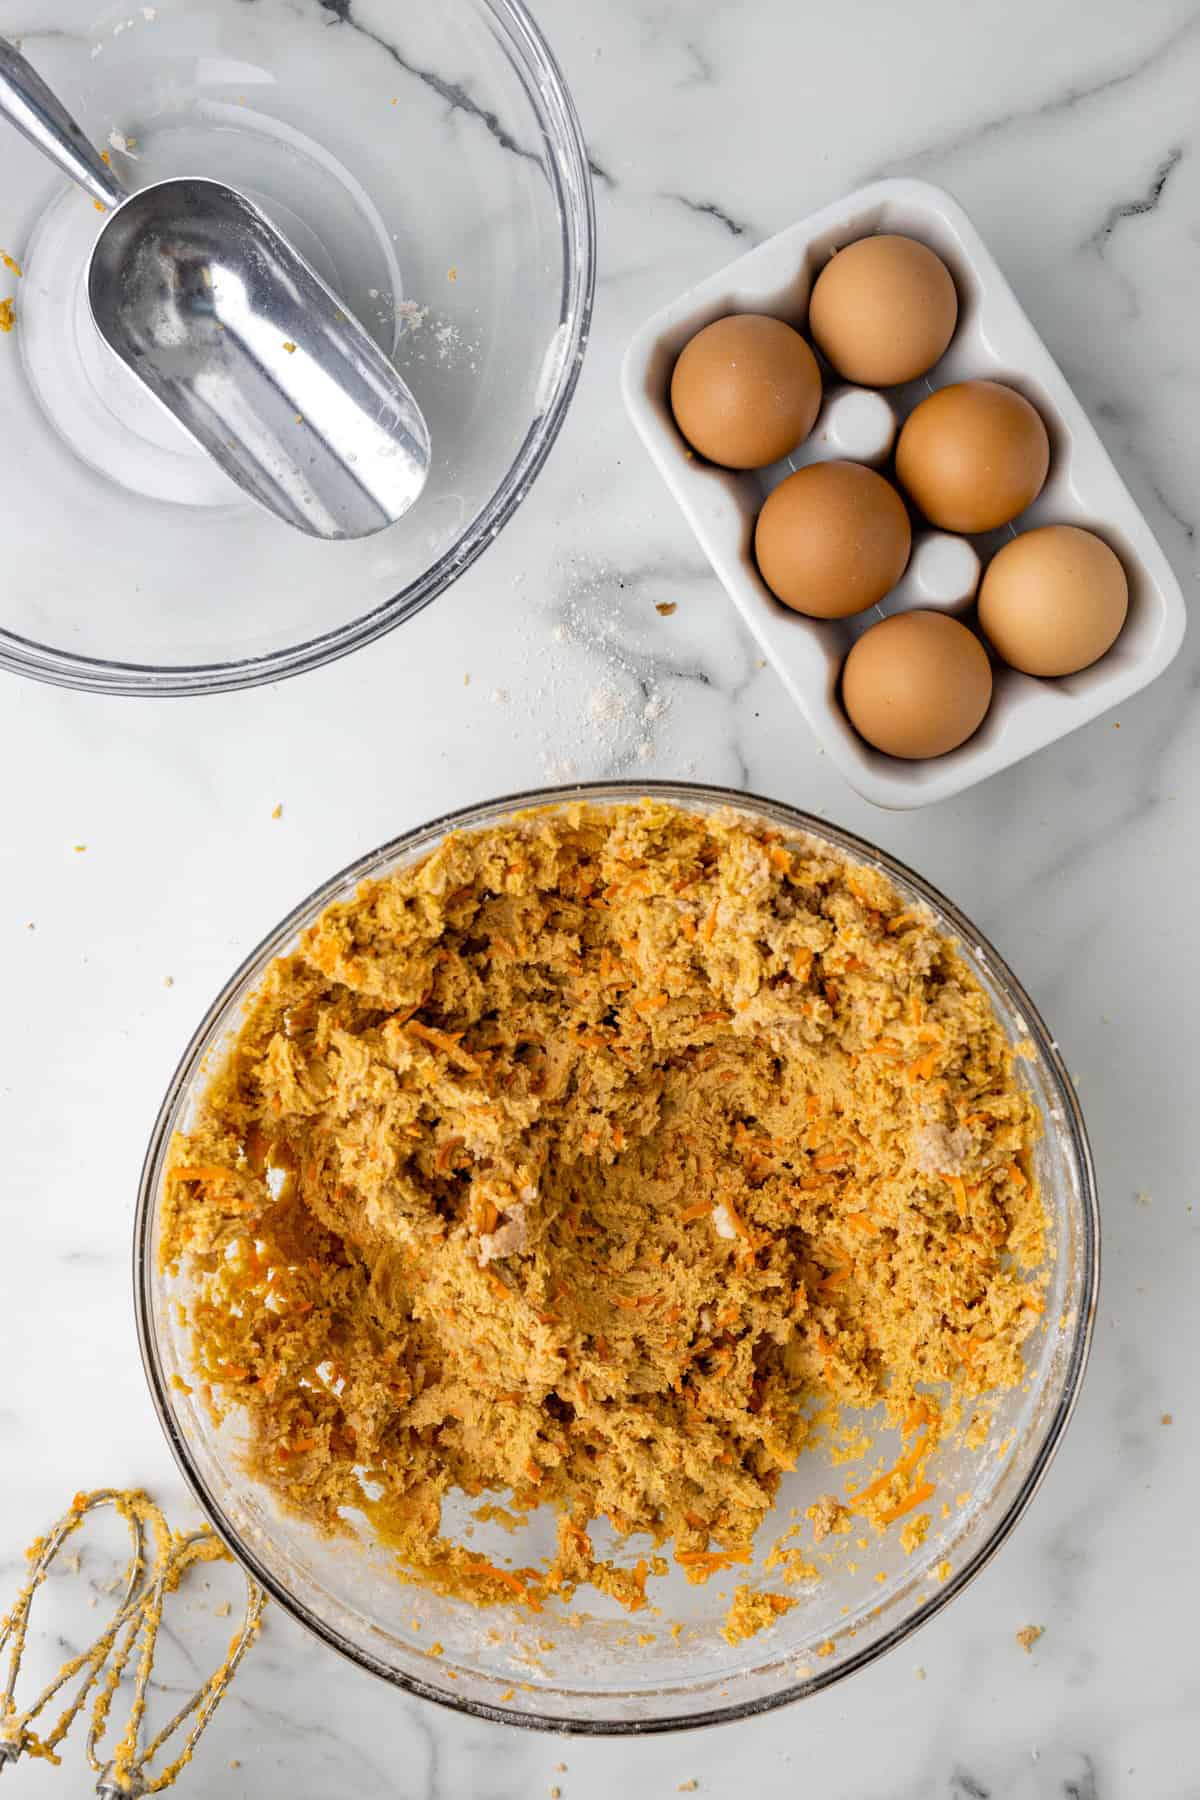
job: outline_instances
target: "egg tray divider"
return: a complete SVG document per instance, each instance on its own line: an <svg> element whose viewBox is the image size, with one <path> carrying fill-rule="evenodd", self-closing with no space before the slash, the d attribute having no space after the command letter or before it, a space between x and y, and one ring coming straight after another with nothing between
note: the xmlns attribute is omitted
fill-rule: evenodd
<svg viewBox="0 0 1200 1800"><path fill-rule="evenodd" d="M967 215L949 193L919 180L888 179L863 187L773 237L663 308L639 329L627 350L622 375L624 399L632 421L723 585L831 759L857 792L880 807L904 810L948 798L1032 754L1127 699L1163 673L1181 646L1186 620L1184 597L1166 557L1077 399ZM904 584L877 607L848 620L816 621L792 612L769 593L752 555L754 525L763 500L788 467L742 473L722 469L691 455L673 420L668 399L671 372L681 348L701 327L733 311L764 311L806 329L808 297L816 277L836 248L879 231L907 234L934 249L953 274L960 301L959 325L947 353L926 378L887 392L901 422L932 389L973 377L997 379L1024 393L1043 416L1051 441L1051 470L1041 495L1011 528L971 540L985 562L1016 531L1052 523L1073 523L1098 532L1120 556L1129 578L1130 604L1126 625L1111 652L1087 670L1053 681L1035 679L996 662L993 704L978 733L956 750L940 758L909 764L874 750L851 728L837 696L842 662L855 638L889 612L922 604Z"/></svg>

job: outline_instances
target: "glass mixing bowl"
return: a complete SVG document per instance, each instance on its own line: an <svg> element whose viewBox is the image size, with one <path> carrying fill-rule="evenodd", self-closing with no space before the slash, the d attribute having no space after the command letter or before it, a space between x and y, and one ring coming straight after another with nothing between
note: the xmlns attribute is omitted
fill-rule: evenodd
<svg viewBox="0 0 1200 1800"><path fill-rule="evenodd" d="M1078 1104L1056 1045L1017 979L967 919L925 881L868 843L784 805L698 785L616 783L523 794L449 815L360 859L296 908L233 976L198 1029L165 1096L144 1166L135 1231L135 1286L139 1334L154 1401L176 1458L199 1503L236 1556L294 1617L343 1654L398 1686L467 1712L506 1722L595 1733L647 1732L743 1717L826 1688L901 1642L963 1589L1007 1537L1039 1485L1072 1412L1087 1357L1097 1291L1099 1232L1094 1172ZM835 1540L849 1551L775 1628L734 1648L719 1635L734 1581L761 1579L763 1557L790 1513L844 1482L819 1449L805 1452L780 1488L772 1518L759 1530L757 1566L693 1588L677 1570L654 1587L663 1617L629 1616L585 1589L575 1599L583 1614L574 1625L547 1612L532 1621L494 1609L485 1612L396 1581L388 1553L367 1538L330 1542L280 1511L239 1470L237 1424L215 1428L185 1383L189 1370L188 1341L175 1312L181 1284L158 1273L159 1210L164 1167L173 1131L186 1127L212 1062L237 1030L244 1001L268 967L331 902L350 896L359 883L425 856L448 832L486 826L521 808L586 799L597 805L635 800L647 793L696 812L731 807L791 834L803 833L885 873L906 901L927 905L987 993L1018 1055L1014 1064L1044 1120L1035 1160L1051 1228L1044 1328L1026 1340L1027 1382L995 1403L988 1442L974 1450L953 1435L939 1447L927 1473L956 1502L934 1517L924 1544L905 1557L890 1534L863 1553L851 1537ZM553 1547L553 1530L536 1514L517 1540L476 1525L471 1547L528 1560ZM891 1463L888 1438L875 1421L875 1451Z"/></svg>
<svg viewBox="0 0 1200 1800"><path fill-rule="evenodd" d="M96 0L57 0L53 30L30 30L28 6L0 0L0 32L12 33L130 187L182 172L225 179L254 197L396 359L428 420L435 452L428 487L411 513L383 534L360 542L317 544L255 508L100 343L87 311L83 272L100 220L93 205L6 126L0 204L0 301L12 299L16 323L0 337L0 399L7 449L0 477L5 556L0 666L65 685L136 694L192 693L246 686L300 672L369 642L430 602L486 548L525 497L559 430L576 383L588 330L594 279L594 218L586 149L562 75L520 0L453 0L402 9L385 0L166 0L96 9Z"/></svg>

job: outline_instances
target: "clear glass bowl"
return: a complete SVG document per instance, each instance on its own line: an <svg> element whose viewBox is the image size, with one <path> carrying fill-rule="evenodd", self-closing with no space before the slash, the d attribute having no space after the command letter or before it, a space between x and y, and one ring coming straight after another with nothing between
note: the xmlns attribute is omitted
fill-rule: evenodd
<svg viewBox="0 0 1200 1800"><path fill-rule="evenodd" d="M786 806L705 786L615 783L518 795L447 816L360 859L296 908L233 976L198 1029L165 1096L144 1166L136 1224L135 1281L139 1334L154 1401L176 1458L199 1503L239 1559L293 1616L341 1653L402 1688L468 1712L512 1723L596 1733L648 1732L743 1717L819 1691L892 1649L960 1592L1003 1542L1034 1495L1072 1413L1088 1352L1098 1285L1098 1211L1093 1167L1078 1104L1056 1045L1017 979L966 918L921 878L865 841ZM449 832L490 825L517 809L587 799L597 805L631 801L647 793L696 812L731 807L792 834L803 833L884 872L907 901L926 903L988 994L1011 1041L1023 1047L1015 1066L1043 1116L1035 1163L1050 1222L1049 1279L1043 1330L1026 1341L1027 1382L998 1399L988 1442L976 1450L951 1435L930 1463L929 1475L954 1502L913 1555L903 1556L891 1533L865 1554L852 1549L773 1629L734 1648L719 1635L733 1582L762 1576L762 1557L794 1507L805 1507L844 1478L818 1449L805 1453L780 1488L773 1515L760 1530L757 1566L694 1588L676 1571L654 1586L663 1617L629 1616L585 1590L575 1598L584 1615L575 1628L547 1612L534 1620L438 1597L395 1580L387 1553L367 1538L326 1543L238 1472L238 1426L213 1427L196 1399L170 1380L189 1373L188 1345L173 1303L187 1287L158 1274L159 1203L172 1132L186 1127L212 1062L237 1030L244 1002L267 968L331 902L350 896L360 882L422 858ZM536 1515L515 1541L477 1527L471 1547L528 1561L553 1547L549 1523ZM876 1451L887 1456L888 1440L876 1424Z"/></svg>
<svg viewBox="0 0 1200 1800"><path fill-rule="evenodd" d="M97 23L94 0L58 0L52 33L29 30L29 8L0 0L0 32L22 32L25 51L132 187L178 172L222 177L255 197L395 357L429 421L435 453L428 488L409 515L381 536L354 543L318 544L261 512L226 480L99 342L86 310L82 271L100 221L94 207L6 126L0 212L0 297L15 301L15 329L0 338L0 404L9 448L0 489L5 546L0 666L61 684L136 694L194 693L252 685L309 669L370 641L428 604L486 548L526 495L560 428L579 374L594 289L594 219L586 148L560 70L520 0L448 0L421 8L358 0L352 11L316 0L171 0L115 6Z"/></svg>

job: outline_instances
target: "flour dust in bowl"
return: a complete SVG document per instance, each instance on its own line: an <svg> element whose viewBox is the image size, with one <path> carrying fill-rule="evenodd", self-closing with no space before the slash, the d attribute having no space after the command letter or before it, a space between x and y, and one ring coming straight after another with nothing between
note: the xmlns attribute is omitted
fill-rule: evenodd
<svg viewBox="0 0 1200 1800"><path fill-rule="evenodd" d="M550 50L517 0L468 0L400 13L378 0L331 8L318 0L139 5L98 25L83 0L62 0L53 34L24 36L23 50L132 189L177 175L208 176L245 192L347 305L399 370L427 420L434 450L427 486L408 516L375 537L347 543L314 543L259 512L100 343L89 316L84 274L102 218L18 137L6 142L6 179L0 199L0 276L8 330L0 338L0 400L10 427L1 499L6 539L6 593L0 615L0 666L53 682L128 694L191 693L245 686L303 671L369 642L429 603L481 553L517 509L552 445L573 393L590 320L595 258L590 177L575 113ZM28 25L0 0L0 34Z"/></svg>
<svg viewBox="0 0 1200 1800"><path fill-rule="evenodd" d="M160 1420L198 1502L254 1576L324 1641L401 1688L512 1723L639 1733L745 1715L820 1690L890 1649L955 1595L1001 1545L1035 1491L1069 1419L1086 1359L1096 1293L1097 1205L1087 1139L1061 1056L1015 977L949 901L873 847L782 805L702 787L624 784L525 795L458 813L364 858L298 907L233 977L202 1022L166 1095L146 1161L136 1226L136 1293L143 1354Z"/></svg>

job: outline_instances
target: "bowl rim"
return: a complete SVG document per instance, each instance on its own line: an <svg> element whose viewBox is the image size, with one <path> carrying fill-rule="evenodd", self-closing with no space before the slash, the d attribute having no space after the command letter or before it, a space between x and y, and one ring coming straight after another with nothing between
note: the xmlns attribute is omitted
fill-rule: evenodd
<svg viewBox="0 0 1200 1800"><path fill-rule="evenodd" d="M511 520L543 467L563 425L578 382L591 327L596 279L597 247L592 166L579 117L562 70L547 41L522 0L474 0L491 15L497 33L519 65L538 118L543 166L562 221L563 264L557 340L553 344L554 378L509 467L482 510L429 570L365 614L335 629L263 655L230 661L160 666L77 654L0 628L0 669L57 686L97 693L156 698L224 693L287 679L331 663L367 645L420 612L465 573Z"/></svg>
<svg viewBox="0 0 1200 1800"><path fill-rule="evenodd" d="M616 780L587 782L522 791L451 810L356 858L310 893L243 960L210 1006L179 1061L159 1109L142 1165L133 1229L134 1308L140 1355L156 1413L184 1482L235 1560L307 1631L351 1662L402 1690L469 1716L523 1728L592 1737L638 1737L745 1720L828 1689L876 1661L941 1612L988 1564L1023 1516L1044 1479L1077 1404L1093 1338L1100 1274L1100 1216L1095 1169L1082 1109L1055 1037L1007 961L951 900L899 859L856 834L799 808L752 793L704 783ZM690 1714L670 1713L651 1719L588 1719L549 1711L526 1712L457 1694L389 1666L318 1617L266 1569L208 1490L174 1414L152 1324L155 1272L150 1243L164 1163L178 1106L213 1041L217 1021L239 989L289 944L306 924L347 888L382 871L419 846L433 847L443 837L531 809L556 808L576 802L634 802L647 799L728 807L809 834L911 886L951 929L985 958L989 971L1015 1003L1059 1099L1079 1174L1082 1225L1081 1284L1073 1303L1074 1323L1061 1392L1021 1486L985 1539L958 1571L878 1640L830 1668L785 1684L780 1691Z"/></svg>

